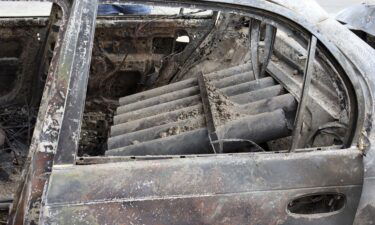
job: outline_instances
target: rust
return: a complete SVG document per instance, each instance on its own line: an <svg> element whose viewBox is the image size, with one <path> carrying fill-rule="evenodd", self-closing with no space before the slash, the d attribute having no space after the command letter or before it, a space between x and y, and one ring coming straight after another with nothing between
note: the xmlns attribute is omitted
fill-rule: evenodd
<svg viewBox="0 0 375 225"><path fill-rule="evenodd" d="M55 0L50 18L0 18L0 66L6 73L0 85L0 106L10 102L21 108L30 106L39 110L37 118L29 114L28 138L24 144L26 149L31 139L28 156L21 159L14 157L14 166L24 166L19 188L15 194L8 224L308 224L346 224L371 222L373 199L369 198L374 189L371 182L374 176L373 122L374 72L373 50L323 12L312 2L297 3L291 0L241 2L236 0L180 2L156 0L140 0L137 4L191 7L196 12L188 13L181 9L174 15L111 15L95 17L98 4L132 4L121 0L92 0L62 1ZM326 207L326 196L343 196L346 207ZM10 132L5 123L0 123L0 147L7 146ZM311 66L311 84L303 86L304 66ZM291 137L295 117L304 119L298 122L297 141ZM316 54L309 54L308 43L311 38L317 41ZM288 211L292 206L298 208L300 199L310 202L301 204L302 210ZM292 144L296 146L291 153L286 153ZM211 134L219 131L224 135L216 137ZM196 78L203 73L208 80ZM304 109L296 113L297 104ZM209 148L220 142L220 148Z"/></svg>

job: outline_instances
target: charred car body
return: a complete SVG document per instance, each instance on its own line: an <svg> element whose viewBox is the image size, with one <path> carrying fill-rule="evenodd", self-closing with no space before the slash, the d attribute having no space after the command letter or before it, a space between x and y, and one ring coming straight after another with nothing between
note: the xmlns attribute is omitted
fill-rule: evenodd
<svg viewBox="0 0 375 225"><path fill-rule="evenodd" d="M279 1L165 1L78 0L74 1L54 1L50 18L3 18L0 22L1 68L3 72L1 104L9 111L11 103L38 111L35 121L28 119L27 129L15 130L19 126L3 127L7 142L3 144L11 149L8 154L15 154L21 135L30 145L24 150L19 150L19 155L28 151L18 189L13 198L8 224L372 224L375 213L374 178L375 174L373 118L375 58L374 50L339 23L332 19L313 2ZM152 8L150 14L97 16L98 4L146 4ZM176 13L163 13L159 7L178 7Z"/></svg>
<svg viewBox="0 0 375 225"><path fill-rule="evenodd" d="M368 1L370 2L365 2L361 4L357 4L353 6L347 8L338 13L336 17L337 20L342 23L349 29L356 33L359 37L365 41L371 46L375 48L375 1Z"/></svg>

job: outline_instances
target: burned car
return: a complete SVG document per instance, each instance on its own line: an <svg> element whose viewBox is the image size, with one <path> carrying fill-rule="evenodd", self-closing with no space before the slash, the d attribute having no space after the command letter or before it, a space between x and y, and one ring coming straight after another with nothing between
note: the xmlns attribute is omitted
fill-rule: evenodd
<svg viewBox="0 0 375 225"><path fill-rule="evenodd" d="M330 17L313 1L276 0L272 1L260 0L247 1L231 0L194 1L180 0L123 1L119 0L62 0L53 2L50 17L1 18L0 23L1 107L4 165L18 165L18 189L2 198L1 209L10 206L8 224L335 224L373 224L375 216L375 164L373 123L375 76L375 51L342 25ZM146 13L97 15L98 5L145 5L152 10ZM4 187L10 182L1 182Z"/></svg>
<svg viewBox="0 0 375 225"><path fill-rule="evenodd" d="M367 42L371 46L375 49L375 1L368 1L361 4L357 4L347 8L343 10L336 15L336 19L352 31L363 40Z"/></svg>

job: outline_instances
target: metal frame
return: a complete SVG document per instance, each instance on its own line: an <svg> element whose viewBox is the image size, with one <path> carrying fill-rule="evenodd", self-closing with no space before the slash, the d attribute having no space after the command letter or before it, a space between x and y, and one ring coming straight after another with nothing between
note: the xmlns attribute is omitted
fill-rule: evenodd
<svg viewBox="0 0 375 225"><path fill-rule="evenodd" d="M151 4L156 4L164 6L176 6L193 7L246 15L265 22L279 29L286 29L285 24L287 24L300 33L304 33L308 32L316 37L322 45L326 47L346 73L349 79L354 86L356 97L358 104L363 104L368 105L364 93L369 91L368 83L362 81L368 78L358 77L357 71L352 67L351 59L344 54L345 50L340 48L327 38L335 38L334 35L330 35L329 29L323 34L318 26L322 26L323 22L331 21L328 16L321 11L316 3L309 2L309 8L302 4L298 4L291 0L281 2L275 5L273 2L254 0L247 2L238 2L235 0L228 0L188 1L173 1L167 2L159 0L135 0L131 1L115 0L100 0L100 3L125 4ZM368 115L372 114L372 107L359 107L357 116L358 122L356 125L353 141L357 142L362 133L356 128L364 126L366 120L372 120ZM366 67L368 72L374 70L366 65L361 65ZM306 37L306 43L300 43L306 46L308 41L308 37ZM334 25L340 27L339 22ZM360 42L356 38L355 43ZM267 12L262 10L267 8ZM357 59L355 63L360 63ZM369 104L372 104L370 100Z"/></svg>
<svg viewBox="0 0 375 225"><path fill-rule="evenodd" d="M46 86L30 151L30 168L26 170L21 192L13 208L13 219L10 224L18 224L22 223L29 224L35 222L28 214L35 208L40 200L52 168L64 167L75 163L75 156L83 108L82 103L85 99L85 85L87 81L92 43L96 6L97 2L88 0L76 0L72 6L70 18L65 29L64 38L60 37L61 47L57 49L58 55L54 59ZM374 79L369 76L374 73L375 63L368 58L373 52L369 51L353 37L348 37L361 49L366 50L365 55L355 56L355 48L344 48L340 42L347 33L342 28L337 28L341 36L334 39L333 35L328 34L331 21L327 22L313 17L309 14L312 24L292 10L304 11L298 6L294 5L293 1L283 1L284 6L259 0L245 1L229 0L207 1L149 1L143 0L135 3L148 3L152 2L167 5L175 5L204 7L233 12L239 12L264 21L278 29L287 18L307 30L325 46L339 62L353 84L356 92L356 99L359 106L358 113L358 118L354 143L358 143L361 150L368 151L367 167L371 169L366 172L370 184L375 177L374 162L370 160L375 158L374 150L370 150L370 142L375 135L371 128L373 121L372 117L373 111L372 98L375 88ZM130 3L127 1L100 1L108 3ZM366 204L375 207L375 202ZM307 66L305 80L309 71ZM69 8L63 3L65 9ZM284 18L277 16L281 14ZM69 126L70 121L73 126ZM363 209L366 205L361 205Z"/></svg>
<svg viewBox="0 0 375 225"><path fill-rule="evenodd" d="M59 82L58 76L56 74L56 68L59 63L59 53L61 52L64 35L69 16L70 3L67 1L61 0L63 1L47 1L54 3L59 6L62 12L62 17L60 29L55 48L43 93L42 100L40 104L37 120L34 130L34 133L29 150L28 157L25 163L20 183L15 195L12 208L10 214L9 224L16 224L29 223L33 222L26 219L25 214L29 213L28 210L34 207L35 202L40 202L40 198L43 192L45 183L52 168L53 155L39 151L38 146L47 133L54 134L53 130L43 130L46 132L40 132L50 124L51 126L51 120L45 120L47 115L51 115L53 112L51 108L54 104L53 94L58 90L57 85ZM52 12L51 16L54 16Z"/></svg>
<svg viewBox="0 0 375 225"><path fill-rule="evenodd" d="M201 72L198 76L197 78L200 91L201 98L202 100L205 119L207 125L208 135L210 142L211 147L214 153L222 153L223 151L223 143L221 142L221 138L219 133L218 132L216 127L216 123L215 119L213 115L211 103L208 96L207 84L204 77L203 73Z"/></svg>
<svg viewBox="0 0 375 225"><path fill-rule="evenodd" d="M58 144L56 147L56 152L54 160L54 165L74 164L76 159L80 137L80 133L81 121L83 116L89 73L93 44L97 9L97 0L89 0L86 6L82 7L74 5L73 6L82 11L80 15L81 27L72 29L79 29L79 34L70 41L77 45L68 51L72 51L75 47L75 53L71 63L70 79L69 88L69 93L66 100L64 117L62 122Z"/></svg>
<svg viewBox="0 0 375 225"><path fill-rule="evenodd" d="M93 13L94 18L87 18L90 14L90 7L96 7L96 1L75 1L70 10L71 14L68 14L69 2L58 1L58 5L62 8L63 14L63 18L58 40L55 49L55 54L52 61L41 103L37 122L29 152L29 159L25 165L25 169L21 183L12 208L9 224L26 224L35 223L37 219L30 215L40 205L41 197L53 165L54 159L60 136L64 116L66 111L67 98L71 101L79 101L70 97L77 96L74 92L74 87L70 86L69 80L78 81L82 71L88 76L89 62L91 61L81 62L82 67L76 67L80 56L84 61L85 53L91 52L90 45L90 41L80 43L79 39L84 41L83 35L90 39L94 26L89 21L94 21L96 9ZM85 26L81 27L81 19L87 19L82 22ZM82 118L77 118L79 124ZM74 75L72 70L77 69ZM81 54L76 54L79 49Z"/></svg>
<svg viewBox="0 0 375 225"><path fill-rule="evenodd" d="M304 118L302 117L305 115L306 111L306 107L308 103L309 97L309 91L311 84L314 62L316 50L317 41L316 37L312 36L310 42L309 41L308 54L307 61L306 62L304 76L301 96L297 111L296 118L293 131L291 148L290 150L291 152L295 151L298 147L299 141L301 136L301 132Z"/></svg>
<svg viewBox="0 0 375 225"><path fill-rule="evenodd" d="M265 73L271 58L273 51L274 44L276 36L277 29L273 26L269 24L266 24L265 27L264 48L265 50L263 58L259 61L259 47L260 37L261 21L255 19L251 19L249 24L250 50L252 70L254 72L254 76L255 80L263 77Z"/></svg>

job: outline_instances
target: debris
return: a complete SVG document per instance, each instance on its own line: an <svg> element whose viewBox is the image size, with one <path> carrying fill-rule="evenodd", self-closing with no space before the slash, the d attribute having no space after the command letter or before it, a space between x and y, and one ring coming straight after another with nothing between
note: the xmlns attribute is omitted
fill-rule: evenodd
<svg viewBox="0 0 375 225"><path fill-rule="evenodd" d="M141 143L137 140L135 140L131 142L133 143L131 144L135 145Z"/></svg>
<svg viewBox="0 0 375 225"><path fill-rule="evenodd" d="M198 109L194 109L194 110L188 112L184 112L179 115L178 119L179 121L182 120L186 120L188 119L195 118L199 115L199 111Z"/></svg>
<svg viewBox="0 0 375 225"><path fill-rule="evenodd" d="M164 138L168 136L167 133L168 132L161 132L160 134L160 138Z"/></svg>
<svg viewBox="0 0 375 225"><path fill-rule="evenodd" d="M80 140L78 152L80 156L85 155L100 155L104 153L106 147L106 143L108 136L108 131L109 127L112 123L114 111L113 108L117 105L112 100L103 98L99 99L94 98L87 100L83 117L82 123Z"/></svg>
<svg viewBox="0 0 375 225"><path fill-rule="evenodd" d="M26 157L28 149L31 139L35 121L37 113L37 109L31 108L27 106L9 105L7 106L2 106L0 109L0 145L1 149L10 152L14 152L14 154L22 157Z"/></svg>
<svg viewBox="0 0 375 225"><path fill-rule="evenodd" d="M22 171L28 152L28 147L30 144L32 135L37 113L37 109L30 107L26 105L22 106L18 105L4 105L0 107L0 198L4 198L11 197L17 188L19 179L20 179ZM0 220L4 219L7 217L0 214Z"/></svg>
<svg viewBox="0 0 375 225"><path fill-rule="evenodd" d="M211 104L211 108L214 118L215 125L218 126L222 125L229 121L237 119L241 116L239 113L234 110L236 104L229 100L228 96L224 94L210 83L210 81L206 76L205 78L205 82L207 86L208 96Z"/></svg>

